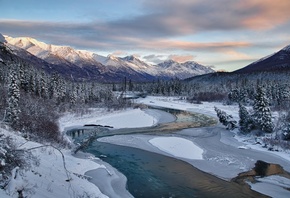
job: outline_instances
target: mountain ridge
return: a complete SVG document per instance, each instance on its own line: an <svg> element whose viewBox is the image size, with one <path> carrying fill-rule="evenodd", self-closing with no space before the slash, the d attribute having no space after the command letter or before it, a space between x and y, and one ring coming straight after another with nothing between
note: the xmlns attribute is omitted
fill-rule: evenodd
<svg viewBox="0 0 290 198"><path fill-rule="evenodd" d="M284 71L290 71L290 45L288 45L276 52L267 56L263 57L260 59L244 67L233 72L234 73L247 73L254 72L271 71L275 72Z"/></svg>
<svg viewBox="0 0 290 198"><path fill-rule="evenodd" d="M47 44L30 37L23 37L13 38L8 36L4 36L8 46L12 47L13 46L26 50L37 57L51 64L62 66L62 65L67 67L72 66L84 67L84 69L87 67L94 68L103 74L108 73L112 78L116 74L122 74L123 77L128 72L128 76L136 80L149 81L159 78L163 79L178 78L183 79L187 77L203 74L216 71L194 62L189 62L186 64L195 64L191 67L185 67L185 63L176 63L172 65L166 70L158 65L149 64L141 60L136 56L132 55L121 58L109 54L107 57L99 55L95 53L84 50L75 50L74 48L67 46L62 46Z"/></svg>

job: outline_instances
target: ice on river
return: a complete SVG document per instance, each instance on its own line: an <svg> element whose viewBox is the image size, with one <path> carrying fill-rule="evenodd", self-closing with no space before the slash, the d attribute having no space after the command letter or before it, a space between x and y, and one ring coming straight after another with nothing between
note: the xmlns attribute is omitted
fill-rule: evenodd
<svg viewBox="0 0 290 198"><path fill-rule="evenodd" d="M189 159L203 160L203 149L197 146L191 141L183 138L177 137L157 137L150 140L149 141L152 145L165 152L177 157Z"/></svg>

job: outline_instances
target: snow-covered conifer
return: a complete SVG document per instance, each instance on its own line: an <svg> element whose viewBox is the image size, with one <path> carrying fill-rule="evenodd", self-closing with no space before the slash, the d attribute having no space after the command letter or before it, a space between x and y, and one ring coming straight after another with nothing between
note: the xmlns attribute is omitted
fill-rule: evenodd
<svg viewBox="0 0 290 198"><path fill-rule="evenodd" d="M251 116L247 110L245 106L240 103L239 104L239 115L240 119L239 121L240 129L242 132L246 132L246 133L250 132L253 128L254 127L253 122L253 120Z"/></svg>
<svg viewBox="0 0 290 198"><path fill-rule="evenodd" d="M270 133L273 132L274 124L273 126L271 111L269 107L269 102L267 97L263 88L259 86L257 89L257 92L254 100L253 111L254 109L253 119L254 117L255 126L262 130L262 131Z"/></svg>
<svg viewBox="0 0 290 198"><path fill-rule="evenodd" d="M19 109L20 91L20 85L17 73L13 70L10 71L10 72L8 88L8 104L6 121L12 124L16 124L19 119L20 107Z"/></svg>
<svg viewBox="0 0 290 198"><path fill-rule="evenodd" d="M43 71L40 76L40 83L39 81L40 85L40 96L43 98L47 98L48 96L48 87L47 82L46 78L47 79Z"/></svg>
<svg viewBox="0 0 290 198"><path fill-rule="evenodd" d="M221 110L216 107L214 107L214 108L216 112L220 122L225 126L226 126L227 129L232 130L237 127L237 122L233 119L232 115L229 115L225 112Z"/></svg>

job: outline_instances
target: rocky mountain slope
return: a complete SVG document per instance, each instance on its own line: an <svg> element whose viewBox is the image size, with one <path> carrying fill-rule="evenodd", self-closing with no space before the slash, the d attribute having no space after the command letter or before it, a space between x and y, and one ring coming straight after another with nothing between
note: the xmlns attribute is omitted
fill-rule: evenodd
<svg viewBox="0 0 290 198"><path fill-rule="evenodd" d="M271 71L275 72L284 71L290 71L290 45L287 46L275 53L268 56L262 58L252 63L245 67L234 72L235 73L247 73L252 72Z"/></svg>
<svg viewBox="0 0 290 198"><path fill-rule="evenodd" d="M178 78L182 79L198 75L215 72L215 71L208 67L203 66L195 62L190 61L185 63L178 63L170 60L157 65L153 65L146 63L135 56L129 56L121 58L110 55L106 57L99 55L95 53L83 50L76 50L70 47L53 45L38 41L35 39L27 37L23 37L13 38L8 36L4 36L7 46L16 54L22 58L32 62L37 62L38 65L43 60L46 66L42 66L48 70L53 70L58 72L67 77L73 78L75 80L96 80L102 82L117 82L122 80L126 77L134 81L151 81L158 78L163 79ZM32 55L36 56L38 60L34 57Z"/></svg>

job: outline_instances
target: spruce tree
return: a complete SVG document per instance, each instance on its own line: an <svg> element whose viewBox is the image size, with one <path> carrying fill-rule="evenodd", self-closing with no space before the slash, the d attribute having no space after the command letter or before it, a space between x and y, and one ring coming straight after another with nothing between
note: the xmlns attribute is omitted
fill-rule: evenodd
<svg viewBox="0 0 290 198"><path fill-rule="evenodd" d="M290 140L290 111L286 114L288 115L283 116L282 127L281 126L282 134L282 138L285 140Z"/></svg>
<svg viewBox="0 0 290 198"><path fill-rule="evenodd" d="M257 89L257 92L254 100L254 104L253 106L254 112L253 116L255 124L255 126L265 132L269 133L273 132L274 124L273 126L271 111L269 107L269 102L267 97L263 88L259 86Z"/></svg>
<svg viewBox="0 0 290 198"><path fill-rule="evenodd" d="M20 91L20 83L16 71L12 70L11 70L9 78L8 91L8 106L7 110L6 121L12 124L13 125L17 123L19 119L20 107L19 109Z"/></svg>
<svg viewBox="0 0 290 198"><path fill-rule="evenodd" d="M253 122L253 120L251 116L247 110L245 106L240 103L239 104L239 115L240 119L239 121L240 129L241 131L246 133L250 132L253 128L254 127Z"/></svg>
<svg viewBox="0 0 290 198"><path fill-rule="evenodd" d="M237 122L233 119L232 115L230 115L225 112L221 110L216 107L214 107L214 108L216 112L220 122L225 126L226 126L227 129L232 130L237 127Z"/></svg>

